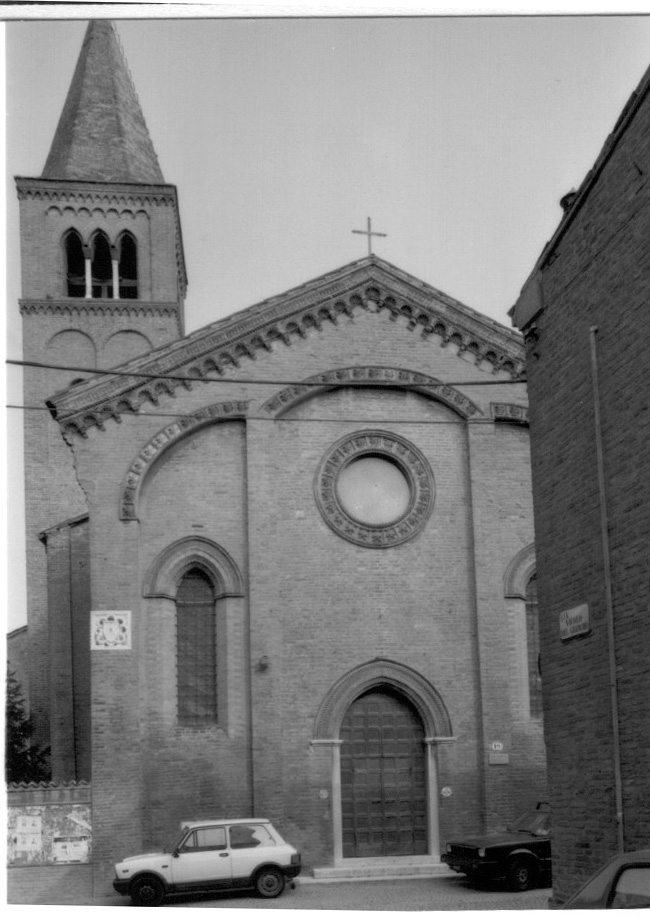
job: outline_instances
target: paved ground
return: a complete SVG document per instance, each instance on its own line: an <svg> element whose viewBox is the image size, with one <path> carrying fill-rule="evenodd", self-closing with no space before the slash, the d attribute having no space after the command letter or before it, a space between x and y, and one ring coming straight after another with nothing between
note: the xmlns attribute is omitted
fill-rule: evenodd
<svg viewBox="0 0 650 917"><path fill-rule="evenodd" d="M384 911L511 910L546 910L551 889L539 889L524 893L510 893L498 887L483 889L475 889L461 876L455 876L421 879L339 881L335 882L316 881L305 878L298 880L294 889L288 889L277 899L261 899L248 892L226 893L169 899L164 907L195 907L241 909L270 909ZM8 871L7 902L13 905L130 906L130 899L113 894L98 898L92 898L89 867L49 867L13 869Z"/></svg>
<svg viewBox="0 0 650 917"><path fill-rule="evenodd" d="M298 882L294 890L287 889L280 898L268 900L259 899L248 894L212 896L208 899L188 899L167 902L169 907L188 907L323 910L384 911L510 910L545 910L550 896L549 888L514 894L501 889L473 889L461 876L448 878L359 881L329 883L319 882Z"/></svg>

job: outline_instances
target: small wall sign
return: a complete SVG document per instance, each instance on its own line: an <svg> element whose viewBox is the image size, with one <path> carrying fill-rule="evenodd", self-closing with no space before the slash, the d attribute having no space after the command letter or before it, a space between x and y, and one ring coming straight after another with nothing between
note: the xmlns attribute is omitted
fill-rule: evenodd
<svg viewBox="0 0 650 917"><path fill-rule="evenodd" d="M441 791L441 795L446 798L449 798L452 794L452 788L448 786L444 786Z"/></svg>
<svg viewBox="0 0 650 917"><path fill-rule="evenodd" d="M561 612L559 616L560 635L563 642L576 637L581 636L590 632L589 609L588 604L583 604L572 609Z"/></svg>
<svg viewBox="0 0 650 917"><path fill-rule="evenodd" d="M504 746L502 742L498 741L495 741L491 743L491 751L496 752L502 752L504 748Z"/></svg>
<svg viewBox="0 0 650 917"><path fill-rule="evenodd" d="M131 650L131 611L91 611L91 650Z"/></svg>

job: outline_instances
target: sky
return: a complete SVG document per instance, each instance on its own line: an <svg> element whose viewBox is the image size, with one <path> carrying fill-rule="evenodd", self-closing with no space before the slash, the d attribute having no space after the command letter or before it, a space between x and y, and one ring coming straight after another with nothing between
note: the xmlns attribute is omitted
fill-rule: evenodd
<svg viewBox="0 0 650 917"><path fill-rule="evenodd" d="M387 235L372 242L375 254L510 328L508 312L561 217L560 197L581 183L650 62L650 16L446 16L434 15L231 18L204 14L199 18L117 19L116 24L165 180L177 186L189 283L186 304L187 332L367 255L367 238L354 233L371 217L374 230ZM21 358L18 209L13 176L38 177L42 172L81 46L86 20L9 21L5 25L7 358ZM7 411L10 487L9 519L20 517L20 476L20 409ZM7 403L21 404L19 369L7 368ZM20 590L10 596L9 628L24 624ZM21 543L12 527L10 565L20 568Z"/></svg>

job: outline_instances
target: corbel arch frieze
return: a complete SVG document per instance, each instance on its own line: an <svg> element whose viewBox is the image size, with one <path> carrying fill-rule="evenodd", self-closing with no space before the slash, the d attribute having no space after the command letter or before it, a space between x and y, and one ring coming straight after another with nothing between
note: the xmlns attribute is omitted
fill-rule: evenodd
<svg viewBox="0 0 650 917"><path fill-rule="evenodd" d="M109 206L107 202L103 202L94 208L91 213L86 206L79 206L75 207L68 205L64 209L54 204L48 207L46 216L60 217L64 215L85 222L91 218L107 224L111 221L128 219L134 221L139 215L149 221L149 215L144 209L136 209L134 204L129 205L125 202L119 206Z"/></svg>
<svg viewBox="0 0 650 917"><path fill-rule="evenodd" d="M304 339L311 333L322 331L326 324L337 326L343 315L352 321L355 311L388 312L391 320L405 319L409 330L419 329L424 340L435 335L443 347L454 343L460 352L469 354L477 365L491 366L493 373L504 372L516 378L524 367L523 352L517 344L504 342L498 333L488 328L479 333L472 330L466 321L447 314L443 320L424 295L400 297L377 282L368 282L342 294L318 296L310 295L290 306L283 296L266 301L264 310L241 326L239 332L230 337L208 335L197 340L187 352L186 369L190 374L209 359L218 374L222 374L229 365L238 366L241 359L255 359L258 351L271 351L274 344L281 343L289 347L294 341Z"/></svg>
<svg viewBox="0 0 650 917"><path fill-rule="evenodd" d="M216 599L232 596L240 596L244 594L243 579L237 565L224 548L209 539L198 536L189 536L175 542L163 550L152 563L145 577L143 585L143 597L148 598L160 597L175 599L179 583L186 572L191 568L199 567L207 574L214 585Z"/></svg>
<svg viewBox="0 0 650 917"><path fill-rule="evenodd" d="M529 426L529 411L528 406L517 403L498 403L494 402L490 404L490 410L492 418L495 422L514 424L522 426Z"/></svg>
<svg viewBox="0 0 650 917"><path fill-rule="evenodd" d="M45 187L25 184L22 180L17 188L18 198L22 200L39 200L63 206L83 208L97 206L101 208L110 208L115 207L138 211L145 205L166 205L174 203L174 195L161 186L159 191L152 190L147 192L135 193L124 191L108 195L92 188L85 190L79 188Z"/></svg>
<svg viewBox="0 0 650 917"><path fill-rule="evenodd" d="M409 667L386 658L377 658L359 666L346 674L332 687L323 700L315 718L313 741L338 740L341 723L351 703L362 694L375 687L392 687L408 699L421 716L427 738L442 737L453 738L451 719L443 699L430 682L417 672Z"/></svg>
<svg viewBox="0 0 650 917"><path fill-rule="evenodd" d="M509 598L516 598L525 599L527 585L536 568L535 544L531 543L519 551L509 563L504 575L504 597Z"/></svg>
<svg viewBox="0 0 650 917"><path fill-rule="evenodd" d="M302 402L323 393L337 388L346 386L365 387L377 385L383 388L391 387L411 390L444 404L464 419L472 419L482 415L480 408L469 398L453 386L446 385L425 374L399 368L376 366L353 366L325 372L309 377L302 382L286 387L266 401L261 408L262 415L279 417Z"/></svg>
<svg viewBox="0 0 650 917"><path fill-rule="evenodd" d="M154 462L170 447L189 434L205 426L226 420L241 419L247 416L248 402L242 401L217 403L200 409L192 414L182 417L165 427L152 437L131 463L120 488L119 509L119 519L125 521L136 521L139 496L143 481Z"/></svg>

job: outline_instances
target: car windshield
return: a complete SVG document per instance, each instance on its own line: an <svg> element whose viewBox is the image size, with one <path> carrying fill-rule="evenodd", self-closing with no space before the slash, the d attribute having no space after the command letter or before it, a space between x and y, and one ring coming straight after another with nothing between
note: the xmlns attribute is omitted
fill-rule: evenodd
<svg viewBox="0 0 650 917"><path fill-rule="evenodd" d="M165 852L172 852L178 849L188 832L188 827L183 826L180 831L175 840L171 848L165 848Z"/></svg>
<svg viewBox="0 0 650 917"><path fill-rule="evenodd" d="M550 830L550 812L538 809L532 812L527 813L521 817L511 826L510 830L517 833L523 833L542 837L548 835Z"/></svg>

